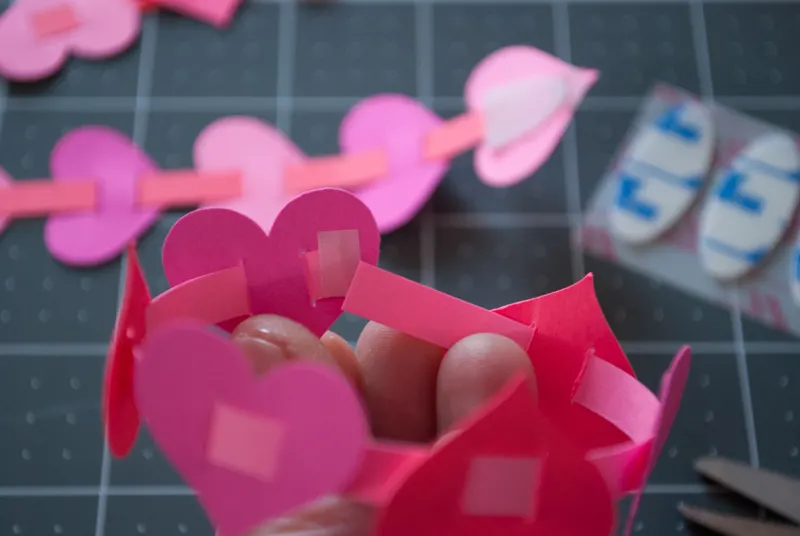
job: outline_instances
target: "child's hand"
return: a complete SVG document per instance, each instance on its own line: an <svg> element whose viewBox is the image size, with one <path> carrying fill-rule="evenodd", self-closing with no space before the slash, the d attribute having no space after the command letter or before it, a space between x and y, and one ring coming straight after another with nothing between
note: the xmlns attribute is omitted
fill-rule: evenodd
<svg viewBox="0 0 800 536"><path fill-rule="evenodd" d="M234 341L255 364L256 370L262 374L278 363L296 358L308 358L335 364L362 393L368 411L373 434L379 438L416 442L430 442L499 390L518 371L529 371L533 380L531 364L525 352L512 341L501 336L485 334L467 337L446 351L374 323L366 325L354 351L340 336L328 331L320 340L299 324L278 316L258 316L244 322L234 331ZM371 508L332 498L320 501L292 516L272 522L254 532L253 536L283 535L334 536L368 536L373 514Z"/></svg>

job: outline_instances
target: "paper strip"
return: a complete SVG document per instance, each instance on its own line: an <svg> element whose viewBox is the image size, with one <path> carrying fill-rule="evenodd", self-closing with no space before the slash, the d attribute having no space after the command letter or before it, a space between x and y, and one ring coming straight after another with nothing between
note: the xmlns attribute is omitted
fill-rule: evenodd
<svg viewBox="0 0 800 536"><path fill-rule="evenodd" d="M343 305L343 311L374 321L435 345L448 349L465 337L479 333L494 333L508 337L527 351L534 334L534 328L514 321L493 312L368 264L361 261L356 271Z"/></svg>
<svg viewBox="0 0 800 536"><path fill-rule="evenodd" d="M352 189L366 184L387 174L389 167L388 158L384 150L377 149L368 152L346 155L339 155L313 158L297 164L287 166L284 171L284 187L291 193L297 193L317 188L330 187L337 187L345 189Z"/></svg>
<svg viewBox="0 0 800 536"><path fill-rule="evenodd" d="M218 28L228 27L242 0L155 0L155 4L207 23Z"/></svg>
<svg viewBox="0 0 800 536"><path fill-rule="evenodd" d="M345 493L349 499L368 505L379 506L386 504L392 497L397 486L406 479L408 473L412 471L429 456L429 448L420 445L381 442L370 445L365 452L359 473L354 480L348 487Z"/></svg>
<svg viewBox="0 0 800 536"><path fill-rule="evenodd" d="M573 397L573 402L582 406L610 422L635 442L642 443L651 440L655 432L654 427L660 413L661 405L657 397L635 378L606 361L596 356L590 356Z"/></svg>
<svg viewBox="0 0 800 536"><path fill-rule="evenodd" d="M484 137L483 118L475 113L459 115L446 122L430 133L425 143L424 153L426 160L447 160L477 145Z"/></svg>
<svg viewBox="0 0 800 536"><path fill-rule="evenodd" d="M40 37L47 37L63 33L77 28L79 24L75 12L68 3L54 5L43 9L36 10L32 15L32 23L36 34Z"/></svg>
<svg viewBox="0 0 800 536"><path fill-rule="evenodd" d="M242 185L241 174L237 171L206 172L183 171L172 171L150 176L145 176L140 179L138 201L140 205L150 207L168 206L172 207L189 206L223 201L242 196Z"/></svg>
<svg viewBox="0 0 800 536"><path fill-rule="evenodd" d="M171 288L154 299L147 310L147 322L148 332L178 320L195 320L204 324L215 325L228 320L250 315L247 283L244 270L241 264L233 267L197 277Z"/></svg>
<svg viewBox="0 0 800 536"><path fill-rule="evenodd" d="M472 460L467 476L464 494L462 498L462 511L468 516L515 517L532 519L536 512L536 497L540 482L541 460L534 458L500 457L478 456Z"/></svg>
<svg viewBox="0 0 800 536"><path fill-rule="evenodd" d="M361 258L359 239L359 234L357 230L342 230L340 231L323 231L318 233L317 278L318 284L315 288L315 299L342 297L346 295Z"/></svg>
<svg viewBox="0 0 800 536"><path fill-rule="evenodd" d="M268 482L274 478L278 463L284 435L284 426L278 421L235 408L218 401L212 412L207 455L210 462L214 465Z"/></svg>
<svg viewBox="0 0 800 536"><path fill-rule="evenodd" d="M98 201L97 188L94 180L72 180L68 182L59 182L39 179L14 182L12 186L5 188L0 188L0 215L15 218L26 217L30 218L45 217L51 214L67 212L89 210L95 208Z"/></svg>

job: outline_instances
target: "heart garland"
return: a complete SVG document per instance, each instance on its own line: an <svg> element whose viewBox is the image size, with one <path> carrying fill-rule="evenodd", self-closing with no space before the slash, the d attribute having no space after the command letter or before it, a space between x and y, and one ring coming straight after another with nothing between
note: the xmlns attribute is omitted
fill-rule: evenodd
<svg viewBox="0 0 800 536"><path fill-rule="evenodd" d="M297 197L280 214L268 235L241 213L219 208L194 211L177 222L165 245L165 268L173 288L150 300L140 270L129 270L125 298L109 358L103 413L113 453L123 455L132 446L140 412L160 449L198 494L199 499L221 536L241 536L254 528L324 495L341 494L379 508L376 536L463 534L467 527L475 534L609 535L616 525L615 503L626 493L641 490L671 428L689 371L689 349L681 350L663 381L659 398L637 382L595 299L591 277L560 291L484 313L536 328L527 349L537 372L537 386L528 378L517 378L434 445L398 445L369 439L364 411L352 385L324 365L302 361L280 366L259 378L224 332L207 325L247 316L261 300L279 314L303 313L295 317L321 334L332 322L352 289L346 284L320 285L341 274L362 294L368 289L361 273L376 274L378 231L367 207L351 193L325 188ZM413 315L416 305L398 296L387 308ZM213 284L224 287L219 300L208 300ZM219 239L226 234L213 228L235 230L230 245ZM574 494L584 497L579 516L574 510ZM579 432L586 426L600 434L592 440ZM337 304L318 313L309 303ZM338 289L319 299L321 286ZM438 304L454 298L441 294Z"/></svg>

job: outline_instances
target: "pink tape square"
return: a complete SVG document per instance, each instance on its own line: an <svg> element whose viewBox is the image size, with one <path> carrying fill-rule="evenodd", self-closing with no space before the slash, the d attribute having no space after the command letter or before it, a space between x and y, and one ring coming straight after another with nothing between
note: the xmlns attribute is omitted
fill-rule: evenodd
<svg viewBox="0 0 800 536"><path fill-rule="evenodd" d="M64 3L52 6L47 8L34 11L32 17L32 23L36 34L40 37L45 37L60 34L77 28L79 24L76 14L70 5Z"/></svg>
<svg viewBox="0 0 800 536"><path fill-rule="evenodd" d="M209 462L217 466L265 481L271 481L275 475L284 433L284 427L279 421L247 412L222 403L217 403L212 411L207 455Z"/></svg>
<svg viewBox="0 0 800 536"><path fill-rule="evenodd" d="M318 249L317 266L319 276L317 280L316 299L342 297L346 295L361 258L360 249L359 234L358 230L338 230L336 231L322 231L318 233Z"/></svg>
<svg viewBox="0 0 800 536"><path fill-rule="evenodd" d="M533 458L489 457L475 457L470 466L462 499L462 510L466 515L477 516L533 518L536 510L536 496L540 478L541 460Z"/></svg>

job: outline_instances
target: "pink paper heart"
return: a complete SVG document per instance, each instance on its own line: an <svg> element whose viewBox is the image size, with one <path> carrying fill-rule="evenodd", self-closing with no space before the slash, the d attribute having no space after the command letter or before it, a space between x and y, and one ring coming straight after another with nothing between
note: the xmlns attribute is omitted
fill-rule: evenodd
<svg viewBox="0 0 800 536"><path fill-rule="evenodd" d="M269 234L253 220L238 211L220 208L198 209L181 218L168 233L164 243L162 257L165 275L172 287L190 279L243 264L249 287L250 307L253 314L277 314L296 320L320 337L341 314L342 298L330 298L313 301L308 286L306 262L302 253L317 250L319 231L358 230L361 261L375 265L378 260L380 235L370 210L352 194L342 190L326 188L310 191L298 196L288 203L278 215Z"/></svg>
<svg viewBox="0 0 800 536"><path fill-rule="evenodd" d="M483 100L487 92L504 84L534 76L563 77L568 86L570 95L567 102L536 130L527 134L509 146L499 150L482 145L475 150L474 163L477 174L482 181L491 186L509 186L520 182L538 169L549 157L557 146L571 121L576 108L598 77L597 70L578 68L533 47L525 46L512 46L497 50L482 60L472 71L465 86L465 99L468 110L482 112Z"/></svg>
<svg viewBox="0 0 800 536"><path fill-rule="evenodd" d="M390 161L389 174L353 191L370 208L382 233L388 233L408 223L426 203L441 181L449 166L449 161L424 161L421 153L425 136L444 121L421 103L404 95L382 94L366 98L350 110L340 126L339 137L342 153L359 153L378 148L388 152Z"/></svg>
<svg viewBox="0 0 800 536"><path fill-rule="evenodd" d="M239 198L221 203L208 204L204 206L232 209L248 216L265 230L269 230L282 208L294 197L286 194L283 184L283 170L286 165L302 162L306 157L285 135L274 127L256 118L241 116L229 116L211 123L201 132L194 144L194 162L198 171L224 171L237 168L241 173L244 183L243 195Z"/></svg>
<svg viewBox="0 0 800 536"><path fill-rule="evenodd" d="M661 403L661 410L654 428L654 438L649 448L649 454L645 461L644 473L640 487L634 496L628 512L626 525L623 534L627 536L631 533L644 488L650 475L656 464L668 437L678 412L691 367L691 352L689 347L682 347L674 357L667 372L663 375L659 391L659 399Z"/></svg>
<svg viewBox="0 0 800 536"><path fill-rule="evenodd" d="M125 135L108 127L98 126L86 126L72 130L60 139L52 150L50 165L53 181L76 181L95 180L98 185L98 206L93 210L82 213L51 216L45 225L45 242L52 255L66 264L77 265L88 265L101 263L110 260L119 254L130 240L138 236L154 222L158 215L158 209L142 209L135 206L137 180L140 176L158 172L156 164Z"/></svg>
<svg viewBox="0 0 800 536"><path fill-rule="evenodd" d="M16 0L0 18L0 74L10 79L22 81L32 81L52 75L61 68L70 53L85 59L96 59L110 57L127 49L137 38L140 27L140 15L136 3L132 0ZM34 24L34 19L55 8L65 13L71 13L75 25L47 35L39 35Z"/></svg>
<svg viewBox="0 0 800 536"><path fill-rule="evenodd" d="M135 382L138 406L157 444L184 479L196 490L200 501L221 536L240 536L262 523L322 496L343 490L360 466L369 432L359 398L343 376L325 365L304 361L295 361L277 367L261 378L256 378L244 355L228 339L190 324L164 329L150 335L143 345ZM220 404L247 415L252 427L225 428L226 437L213 437L211 421ZM234 469L208 460L216 440L224 440L238 455ZM260 436L258 444L247 444L262 422L271 433Z"/></svg>
<svg viewBox="0 0 800 536"><path fill-rule="evenodd" d="M13 185L13 178L0 166L0 188L4 188L9 187ZM4 231L8 224L11 218L6 217L2 217L4 218L0 218L0 234Z"/></svg>

